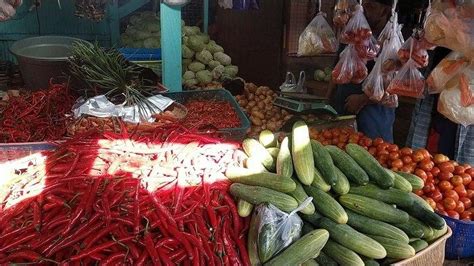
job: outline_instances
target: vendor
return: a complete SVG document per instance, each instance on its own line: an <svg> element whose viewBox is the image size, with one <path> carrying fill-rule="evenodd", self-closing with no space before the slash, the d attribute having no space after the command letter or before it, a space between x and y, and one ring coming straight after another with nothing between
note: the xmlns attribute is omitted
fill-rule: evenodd
<svg viewBox="0 0 474 266"><path fill-rule="evenodd" d="M356 114L358 130L362 132L370 138L375 138L379 137L389 142L393 142L393 125L395 118L395 108L390 108L374 102L370 101L368 97L363 93L361 84L344 84L337 86L335 96L335 108L339 114ZM365 13L367 20L371 27L373 34L378 35L381 31L391 15L391 1L364 1L364 10L371 10ZM368 65L369 73L374 64L371 60Z"/></svg>

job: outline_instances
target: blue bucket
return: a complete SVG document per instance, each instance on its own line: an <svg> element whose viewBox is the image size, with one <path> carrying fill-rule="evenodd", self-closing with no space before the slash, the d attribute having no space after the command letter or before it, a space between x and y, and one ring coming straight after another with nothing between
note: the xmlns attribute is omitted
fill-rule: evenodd
<svg viewBox="0 0 474 266"><path fill-rule="evenodd" d="M447 225L451 228L452 232L452 236L447 240L446 245L446 251L445 249L446 258L454 260L472 257L474 257L474 222L470 222L454 219L446 216L442 216L446 221Z"/></svg>

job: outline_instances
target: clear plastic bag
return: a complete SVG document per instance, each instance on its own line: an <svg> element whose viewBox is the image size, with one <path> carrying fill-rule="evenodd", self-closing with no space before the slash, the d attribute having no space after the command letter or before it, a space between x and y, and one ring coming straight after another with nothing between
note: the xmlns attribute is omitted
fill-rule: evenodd
<svg viewBox="0 0 474 266"><path fill-rule="evenodd" d="M443 89L452 87L458 82L458 75L468 64L468 60L464 56L464 55L458 52L452 52L442 59L438 64L432 71L427 79L428 90L430 94L435 94L440 93Z"/></svg>
<svg viewBox="0 0 474 266"><path fill-rule="evenodd" d="M402 66L402 64L398 57L398 51L400 48L402 44L399 38L389 38L391 39L385 41L384 45L383 45L381 54L384 54L382 68L382 73L387 74L389 74L399 70Z"/></svg>
<svg viewBox="0 0 474 266"><path fill-rule="evenodd" d="M339 84L344 84L351 83L358 84L362 82L368 75L368 71L364 61L358 56L356 51L353 45L348 45L341 53L339 60L332 72L332 79L334 83Z"/></svg>
<svg viewBox="0 0 474 266"><path fill-rule="evenodd" d="M461 93L461 105L464 107L468 107L472 105L474 105L474 75L473 77L474 72L469 70L470 74L469 76L465 73L460 74L459 82L459 86Z"/></svg>
<svg viewBox="0 0 474 266"><path fill-rule="evenodd" d="M355 48L359 57L362 59L369 61L375 59L377 55L380 50L380 45L378 44L376 39L372 36L370 39L363 44L359 45L355 45Z"/></svg>
<svg viewBox="0 0 474 266"><path fill-rule="evenodd" d="M312 56L325 53L336 53L338 46L338 42L334 33L330 26L324 17L325 13L319 12L308 25L299 37L298 48L298 56Z"/></svg>
<svg viewBox="0 0 474 266"><path fill-rule="evenodd" d="M410 58L395 76L386 91L390 94L396 94L400 96L404 96L416 98L423 98L425 83L424 77L417 67L417 63L412 59Z"/></svg>
<svg viewBox="0 0 474 266"><path fill-rule="evenodd" d="M385 41L389 40L394 37L398 38L399 43L404 43L404 39L401 31L403 27L403 25L398 23L398 14L394 12L391 17L382 30L377 39L378 44L379 44L382 48L385 42Z"/></svg>
<svg viewBox="0 0 474 266"><path fill-rule="evenodd" d="M335 5L334 9L333 24L336 28L337 29L342 29L348 22L350 18L352 13L354 10L357 3L355 0L338 0Z"/></svg>
<svg viewBox="0 0 474 266"><path fill-rule="evenodd" d="M300 238L303 222L297 214L297 212L306 207L311 201L313 197L309 197L296 209L289 214L282 211L270 204L262 204L257 206L253 215L255 216L256 226L258 228L256 240L258 244L254 245L249 245L257 249L257 250L261 263L265 263L296 240Z"/></svg>
<svg viewBox="0 0 474 266"><path fill-rule="evenodd" d="M341 42L348 44L364 44L372 36L372 32L370 27L364 14L363 8L361 5L357 5L353 14L344 28L341 34Z"/></svg>
<svg viewBox="0 0 474 266"><path fill-rule="evenodd" d="M409 38L402 46L398 51L399 58L402 63L406 63L410 57L416 62L418 67L421 68L428 66L429 60L427 50L423 48L418 36L415 34Z"/></svg>
<svg viewBox="0 0 474 266"><path fill-rule="evenodd" d="M455 87L450 89L446 89L441 92L439 97L437 109L439 113L443 114L447 118L455 123L460 124L464 126L474 125L474 105L464 106L463 107L461 103L462 93L459 87Z"/></svg>
<svg viewBox="0 0 474 266"><path fill-rule="evenodd" d="M385 89L384 88L384 82L382 72L381 70L382 66L383 58L380 56L381 57L377 58L376 62L372 70L362 84L362 88L364 92L369 98L370 99L374 101L379 101L383 98Z"/></svg>

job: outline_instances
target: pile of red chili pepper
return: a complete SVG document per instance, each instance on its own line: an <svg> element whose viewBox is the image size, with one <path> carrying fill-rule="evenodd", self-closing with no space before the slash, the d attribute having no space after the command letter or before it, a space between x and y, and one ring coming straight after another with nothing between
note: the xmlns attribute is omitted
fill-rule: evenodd
<svg viewBox="0 0 474 266"><path fill-rule="evenodd" d="M0 115L0 142L6 143L27 142L31 142L60 139L65 135L68 121L67 114L71 114L71 109L74 103L74 99L69 93L67 85L63 84L50 84L48 89L31 92L23 92L18 96L9 99L6 107Z"/></svg>
<svg viewBox="0 0 474 266"><path fill-rule="evenodd" d="M81 135L59 145L57 149L46 153L35 165L28 161L23 169L12 169L9 181L0 190L0 264L11 263L30 263L84 265L99 263L106 265L116 265L120 263L132 265L250 265L245 246L248 221L239 217L233 200L228 192L229 184L223 173L228 166L241 164L243 158L236 144L219 142L219 140L176 130L158 129L150 136L128 136L126 131L120 135L111 133Z"/></svg>
<svg viewBox="0 0 474 266"><path fill-rule="evenodd" d="M219 100L208 99L204 100L190 100L184 104L188 111L187 115L182 124L189 128L201 129L208 128L224 129L229 128L238 128L241 124L238 115L230 102Z"/></svg>

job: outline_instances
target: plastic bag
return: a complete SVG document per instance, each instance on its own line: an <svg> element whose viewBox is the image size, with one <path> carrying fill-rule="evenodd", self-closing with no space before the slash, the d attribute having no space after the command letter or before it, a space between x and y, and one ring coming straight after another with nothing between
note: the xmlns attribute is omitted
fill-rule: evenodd
<svg viewBox="0 0 474 266"><path fill-rule="evenodd" d="M401 69L402 65L403 65L399 59L398 56L398 51L402 45L399 38L392 38L390 39L384 43L381 54L384 54L382 68L382 73L387 74L392 73Z"/></svg>
<svg viewBox="0 0 474 266"><path fill-rule="evenodd" d="M379 57L376 61L375 65L370 73L367 77L362 84L362 88L364 92L369 98L370 99L377 102L381 100L384 95L384 83L383 76L381 71L383 58Z"/></svg>
<svg viewBox="0 0 474 266"><path fill-rule="evenodd" d="M333 25L338 29L342 29L348 22L350 18L352 13L354 10L357 3L355 0L338 0L334 8Z"/></svg>
<svg viewBox="0 0 474 266"><path fill-rule="evenodd" d="M345 84L350 83L359 84L367 77L368 71L364 61L358 56L356 51L353 45L348 45L341 53L339 60L334 69L332 73L332 79L334 83L339 84Z"/></svg>
<svg viewBox="0 0 474 266"><path fill-rule="evenodd" d="M398 14L394 12L391 17L382 30L377 39L378 44L379 44L382 48L385 42L385 41L389 40L394 37L398 38L398 39L400 43L404 43L404 39L401 30L403 27L403 25L398 23Z"/></svg>
<svg viewBox="0 0 474 266"><path fill-rule="evenodd" d="M390 93L385 92L383 98L381 99L380 104L389 108L397 108L398 106L398 96L393 94L388 94Z"/></svg>
<svg viewBox="0 0 474 266"><path fill-rule="evenodd" d="M372 36L368 41L361 45L355 45L355 48L359 57L365 60L369 61L375 59L377 55L380 50L380 45L378 44L376 39Z"/></svg>
<svg viewBox="0 0 474 266"><path fill-rule="evenodd" d="M420 38L415 34L409 38L402 46L398 51L398 55L401 62L405 63L409 60L410 56L416 62L418 67L422 68L427 66L429 62L428 54L426 50L422 46L418 38Z"/></svg>
<svg viewBox="0 0 474 266"><path fill-rule="evenodd" d="M250 245L257 249L257 251L261 263L265 263L296 240L300 238L303 222L297 214L297 212L306 207L311 201L313 197L309 197L295 210L288 214L280 210L271 204L262 204L257 206L254 213L256 226L258 228L256 240L258 245Z"/></svg>
<svg viewBox="0 0 474 266"><path fill-rule="evenodd" d="M404 96L416 98L421 98L423 97L425 82L424 78L421 72L417 68L417 64L414 60L410 58L395 76L386 91L391 94L396 94L400 96Z"/></svg>
<svg viewBox="0 0 474 266"><path fill-rule="evenodd" d="M458 82L459 82L457 78L459 73L468 65L468 59L464 57L464 55L458 52L452 52L442 59L438 64L432 71L427 79L428 90L430 94L435 94L440 93L443 89L452 87Z"/></svg>
<svg viewBox="0 0 474 266"><path fill-rule="evenodd" d="M308 25L299 37L298 48L298 56L312 56L325 53L336 53L338 46L338 42L334 33L330 26L324 17L325 13L319 12Z"/></svg>
<svg viewBox="0 0 474 266"><path fill-rule="evenodd" d="M350 19L347 24L344 28L341 34L341 42L348 44L364 44L372 36L372 32L369 24L368 23L364 14L363 7L360 5L356 5L353 15Z"/></svg>
<svg viewBox="0 0 474 266"><path fill-rule="evenodd" d="M438 112L442 114L453 122L465 126L474 125L474 105L462 106L461 102L462 94L458 86L450 89L443 90L440 94L437 108Z"/></svg>

